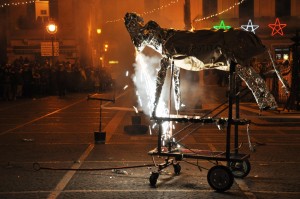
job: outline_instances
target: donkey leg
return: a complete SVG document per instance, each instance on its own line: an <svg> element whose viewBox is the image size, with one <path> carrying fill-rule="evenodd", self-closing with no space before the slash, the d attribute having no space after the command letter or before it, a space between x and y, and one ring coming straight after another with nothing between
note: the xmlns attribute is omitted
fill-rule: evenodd
<svg viewBox="0 0 300 199"><path fill-rule="evenodd" d="M175 101L175 109L178 111L180 107L181 102L180 83L180 68L175 66L173 66L173 75L174 87L174 91L175 97L174 95Z"/></svg>
<svg viewBox="0 0 300 199"><path fill-rule="evenodd" d="M261 110L268 109L275 109L277 108L277 104L274 97L270 92L265 82L255 71L252 67L242 67L241 65L237 65L236 70L241 79L243 79L248 87L252 92L258 105Z"/></svg>
<svg viewBox="0 0 300 199"><path fill-rule="evenodd" d="M155 117L156 115L156 111L159 100L166 75L168 66L169 66L169 59L167 58L162 58L160 64L160 70L158 72L156 82L156 90L155 94L154 105L152 115L152 117Z"/></svg>

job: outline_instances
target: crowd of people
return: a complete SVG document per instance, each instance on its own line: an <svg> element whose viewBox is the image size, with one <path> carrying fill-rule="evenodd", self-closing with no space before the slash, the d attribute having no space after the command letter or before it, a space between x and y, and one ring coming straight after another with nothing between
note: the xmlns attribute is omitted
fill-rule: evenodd
<svg viewBox="0 0 300 199"><path fill-rule="evenodd" d="M57 61L52 67L47 61L41 62L34 60L29 60L26 58L20 57L11 64L0 65L0 99L7 101L16 100L19 98L33 98L51 95L57 95L60 97L64 97L69 92L102 92L110 89L113 82L112 78L104 68L96 67L83 67L76 63L72 64L68 62L61 62Z"/></svg>

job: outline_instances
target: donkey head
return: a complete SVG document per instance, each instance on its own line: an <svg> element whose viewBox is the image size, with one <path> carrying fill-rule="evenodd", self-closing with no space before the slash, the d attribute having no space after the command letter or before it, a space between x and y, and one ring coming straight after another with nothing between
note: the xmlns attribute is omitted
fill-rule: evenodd
<svg viewBox="0 0 300 199"><path fill-rule="evenodd" d="M135 13L126 13L125 17L124 18L126 28L130 35L132 41L134 45L138 50L142 47L143 37L143 33L142 29L144 25L144 21L142 17L141 17Z"/></svg>

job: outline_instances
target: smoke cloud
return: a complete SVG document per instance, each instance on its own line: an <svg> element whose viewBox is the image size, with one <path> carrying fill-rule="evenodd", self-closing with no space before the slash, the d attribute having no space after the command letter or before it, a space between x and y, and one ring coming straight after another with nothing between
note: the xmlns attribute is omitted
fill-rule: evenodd
<svg viewBox="0 0 300 199"><path fill-rule="evenodd" d="M133 64L135 72L132 77L135 85L136 90L136 94L138 98L138 102L141 108L145 114L150 116L154 107L154 101L156 89L156 82L158 70L160 69L160 61L162 57L159 53L148 47L147 47L141 52L136 54L136 59L134 64ZM195 73L192 74L185 70L181 69L182 75L180 87L181 92L182 104L188 109L194 109L201 100L202 92L200 87L198 81L193 80L193 76L198 78L199 74ZM157 116L168 116L169 112L174 111L175 107L174 89L170 88L171 78L171 71L172 70L168 69L167 75L164 83L157 110Z"/></svg>

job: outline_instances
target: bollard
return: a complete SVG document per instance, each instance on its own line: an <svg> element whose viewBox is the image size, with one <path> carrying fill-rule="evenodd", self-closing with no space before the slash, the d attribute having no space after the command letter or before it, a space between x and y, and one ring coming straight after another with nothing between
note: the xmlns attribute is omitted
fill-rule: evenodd
<svg viewBox="0 0 300 199"><path fill-rule="evenodd" d="M94 132L94 136L95 144L105 144L106 136L106 132Z"/></svg>

